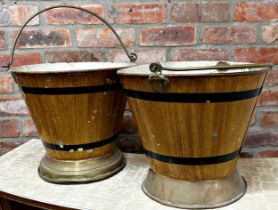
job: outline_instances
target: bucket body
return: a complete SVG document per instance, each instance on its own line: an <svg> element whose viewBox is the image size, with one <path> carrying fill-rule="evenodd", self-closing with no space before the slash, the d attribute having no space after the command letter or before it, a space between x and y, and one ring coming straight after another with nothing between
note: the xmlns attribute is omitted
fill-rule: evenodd
<svg viewBox="0 0 278 210"><path fill-rule="evenodd" d="M31 115L40 135L42 142L45 147L47 154L41 162L39 170L41 176L48 181L60 183L69 182L86 182L106 178L122 168L124 165L124 159L119 151L117 151L116 143L117 135L120 129L120 125L126 101L116 70L123 67L129 66L129 64L95 63L58 63L54 64L44 64L20 67L10 71L19 86ZM102 167L101 172L98 168Z"/></svg>
<svg viewBox="0 0 278 210"><path fill-rule="evenodd" d="M267 73L266 69L254 71L240 71L240 69L235 72L219 72L214 69L206 71L162 72L167 80L167 85L160 91L155 90L150 80L150 72L147 65L143 66L133 67L118 71L120 75L128 100L142 140L143 147L148 158L151 170L144 184L143 189L148 195L162 203L178 207L195 208L208 208L222 206L234 201L238 194L245 194L245 182L240 180L238 193L228 195L221 200L205 202L204 197L220 196L221 191L211 190L214 196L203 195L201 189L209 185L215 185L209 180L216 180L231 179L230 176L242 178L236 174L236 165L255 105ZM163 64L170 66L199 66L202 62L173 63ZM189 191L193 193L195 188L198 199L189 198ZM175 191L179 185L184 193ZM204 65L211 65L217 62L204 62ZM173 185L169 184L170 179ZM199 186L194 188L195 184Z"/></svg>

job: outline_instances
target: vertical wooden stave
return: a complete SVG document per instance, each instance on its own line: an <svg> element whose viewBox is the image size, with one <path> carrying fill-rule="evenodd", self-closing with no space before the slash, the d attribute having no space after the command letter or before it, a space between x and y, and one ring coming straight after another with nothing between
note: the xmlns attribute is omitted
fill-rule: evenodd
<svg viewBox="0 0 278 210"><path fill-rule="evenodd" d="M207 157L223 155L240 149L245 136L251 114L256 102L257 97L237 101L196 104L188 104L146 101L136 98L128 97L128 101L134 116L139 132L141 136L144 149L161 154L174 157ZM263 87L262 86L267 72L260 72L262 73L209 77L169 77L170 84L164 91L167 93L171 92L190 93L198 93L231 92L246 91ZM233 173L235 169L237 158L222 163L205 165L191 165L169 164L149 157L150 167L156 173L173 178L193 181L204 180L221 179L226 177ZM231 118L231 122L222 128L219 124L218 132L228 132L228 134L220 136L227 145L221 144L219 149L219 143L215 145L206 144L200 148L204 142L202 139L208 138L210 131L205 134L198 128L198 124L205 125L206 120L216 119L213 122L225 122L222 120ZM124 88L134 90L148 92L154 92L148 82L147 77L139 76L125 76L121 77ZM200 120L195 122L191 128L187 121L179 119L178 115L173 110L187 111L186 116L190 116L188 121L192 124L190 113L195 112L196 118ZM185 138L180 131L173 126L179 126L181 125L188 125L184 127L179 127L185 129L187 134L193 131L192 140ZM235 131L240 130L236 138L234 138L230 129L228 129L229 125L233 126ZM215 110L219 110L223 119L217 119L214 115L219 115ZM159 149L156 144L154 138L159 138ZM207 129L212 128L215 124L208 124ZM188 150L185 145L191 145L191 150ZM207 110L215 111L213 115ZM187 139L184 145L182 139ZM196 139L200 141L196 146ZM162 125L166 123L168 122L168 126ZM182 144L183 149L179 149ZM240 121L240 125L236 124Z"/></svg>
<svg viewBox="0 0 278 210"><path fill-rule="evenodd" d="M116 135L120 129L120 122L122 118L126 100L122 88L117 88L113 90L79 94L68 94L62 95L23 93L24 99L30 112L32 118L39 132L41 138L43 142L58 145L77 145L98 142ZM94 86L114 84L119 84L119 78L116 74L116 70L106 70L102 71L95 71L70 73L36 74L13 73L13 75L19 85L23 87L44 88L61 88ZM62 151L46 148L47 154L54 159L67 160L80 160L102 156L110 154L116 149L116 138L113 142L89 150L79 151Z"/></svg>

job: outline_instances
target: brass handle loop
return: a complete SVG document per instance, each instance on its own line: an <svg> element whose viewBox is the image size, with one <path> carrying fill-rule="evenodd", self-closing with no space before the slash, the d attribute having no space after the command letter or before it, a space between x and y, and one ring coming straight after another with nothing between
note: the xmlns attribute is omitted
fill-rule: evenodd
<svg viewBox="0 0 278 210"><path fill-rule="evenodd" d="M222 71L232 69L251 68L268 68L272 66L271 64L230 64L224 61L220 61L214 66L204 66L196 67L178 68L171 68L163 66L159 63L151 63L149 67L150 71L157 74L157 73L162 74L162 70L171 71L183 71L202 70L207 70L216 69Z"/></svg>
<svg viewBox="0 0 278 210"><path fill-rule="evenodd" d="M223 71L231 69L250 68L260 68L258 67L265 68L269 68L272 66L269 64L230 64L224 61L220 61L214 66L203 66L197 67L177 68L172 68L161 65L163 64L157 63L151 63L149 66L150 74L148 78L149 81L151 85L155 91L162 92L166 87L169 83L170 81L162 72L163 70L170 71L184 71L203 70L207 70L216 69L220 71Z"/></svg>
<svg viewBox="0 0 278 210"><path fill-rule="evenodd" d="M137 54L133 53L129 53L129 52L123 42L120 37L115 30L106 20L95 13L83 8L74 6L66 5L59 5L57 6L53 6L42 10L36 13L29 18L23 25L19 31L15 39L11 53L11 55L10 60L8 64L1 66L9 69L13 63L15 50L17 42L23 30L31 20L32 20L38 15L49 10L55 9L58 8L68 8L77 9L85 12L90 14L94 16L100 20L107 26L109 27L116 37L120 43L123 49L131 62L135 62L137 59Z"/></svg>

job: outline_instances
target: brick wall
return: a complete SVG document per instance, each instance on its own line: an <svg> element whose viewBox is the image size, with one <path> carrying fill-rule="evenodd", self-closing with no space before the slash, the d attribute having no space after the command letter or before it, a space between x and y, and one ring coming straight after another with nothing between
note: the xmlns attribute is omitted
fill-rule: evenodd
<svg viewBox="0 0 278 210"><path fill-rule="evenodd" d="M249 1L245 0L215 1L161 1L157 0L149 1L118 0L62 1L10 1L0 0L0 63L5 64L8 60L11 46L14 37L19 28L29 16L41 9L58 4L71 4L78 5L95 12L111 22L129 49L138 53L138 63L169 60L231 60L278 64L278 4L276 0ZM67 9L60 9L48 12L33 20L28 28L24 32L18 42L14 65L17 66L45 62L57 62L64 61L68 62L87 61L128 61L112 33L98 20L79 11ZM248 157L252 156L259 157L278 156L278 70L277 65L267 78L265 87L260 97L248 136L243 149L243 156ZM0 67L0 142L7 147L12 147L38 135L23 100L8 71ZM122 125L121 148L126 151L140 151L140 142L128 106Z"/></svg>

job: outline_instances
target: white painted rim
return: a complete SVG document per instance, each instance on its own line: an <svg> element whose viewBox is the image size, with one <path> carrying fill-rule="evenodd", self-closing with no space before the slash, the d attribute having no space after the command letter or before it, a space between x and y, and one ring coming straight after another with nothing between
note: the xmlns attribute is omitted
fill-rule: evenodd
<svg viewBox="0 0 278 210"><path fill-rule="evenodd" d="M50 63L38 64L28 65L12 68L10 70L11 72L18 73L31 73L29 74L39 73L43 74L48 73L54 73L81 72L95 71L104 70L117 70L122 68L134 66L136 64L130 63L122 63L102 62L74 62L70 63Z"/></svg>

